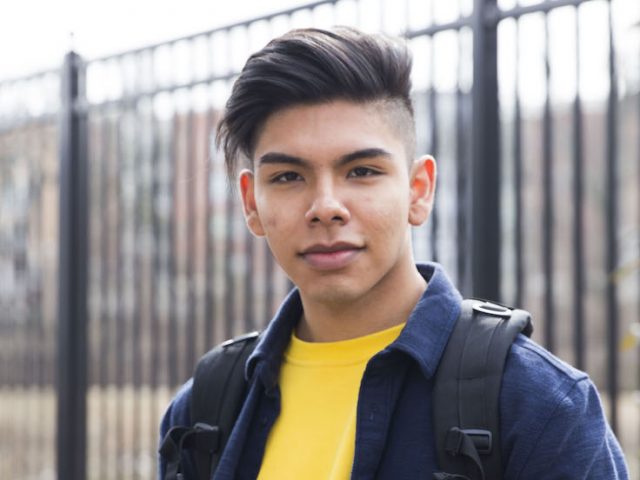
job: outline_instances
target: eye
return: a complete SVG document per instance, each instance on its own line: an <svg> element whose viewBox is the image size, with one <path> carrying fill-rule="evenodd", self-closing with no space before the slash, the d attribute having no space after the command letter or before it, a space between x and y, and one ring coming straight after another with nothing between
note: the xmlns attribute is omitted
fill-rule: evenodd
<svg viewBox="0 0 640 480"><path fill-rule="evenodd" d="M348 177L364 177L368 176L379 175L380 173L379 171L371 168L369 167L359 166L354 168L348 173Z"/></svg>
<svg viewBox="0 0 640 480"><path fill-rule="evenodd" d="M275 174L270 180L271 183L288 183L296 181L302 180L302 178L298 173L291 171Z"/></svg>

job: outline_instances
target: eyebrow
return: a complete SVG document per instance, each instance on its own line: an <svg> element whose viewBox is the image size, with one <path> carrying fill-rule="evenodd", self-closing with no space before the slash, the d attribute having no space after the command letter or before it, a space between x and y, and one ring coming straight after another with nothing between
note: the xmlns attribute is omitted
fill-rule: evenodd
<svg viewBox="0 0 640 480"><path fill-rule="evenodd" d="M278 152L270 152L261 156L258 160L258 166L269 164L286 164L303 167L310 167L310 162L303 158ZM377 148L367 148L354 151L339 157L337 164L339 167L361 159L379 157L391 157L391 154L387 151L381 148Z"/></svg>

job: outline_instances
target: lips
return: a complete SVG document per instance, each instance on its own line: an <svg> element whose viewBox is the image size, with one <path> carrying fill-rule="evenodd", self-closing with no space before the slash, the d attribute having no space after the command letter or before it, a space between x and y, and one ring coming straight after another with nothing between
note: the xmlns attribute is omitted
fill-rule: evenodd
<svg viewBox="0 0 640 480"><path fill-rule="evenodd" d="M353 261L361 252L364 248L353 244L340 242L332 244L316 244L304 250L301 254L302 258L312 267L321 270L337 270L345 267Z"/></svg>

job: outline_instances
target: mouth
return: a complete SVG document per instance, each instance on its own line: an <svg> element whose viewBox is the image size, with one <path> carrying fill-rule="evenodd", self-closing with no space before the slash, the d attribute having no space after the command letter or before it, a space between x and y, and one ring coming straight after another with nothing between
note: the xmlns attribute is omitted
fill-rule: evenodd
<svg viewBox="0 0 640 480"><path fill-rule="evenodd" d="M303 250L300 255L311 267L320 270L337 270L345 267L353 261L364 249L364 247L349 243L342 242L331 244L317 244Z"/></svg>

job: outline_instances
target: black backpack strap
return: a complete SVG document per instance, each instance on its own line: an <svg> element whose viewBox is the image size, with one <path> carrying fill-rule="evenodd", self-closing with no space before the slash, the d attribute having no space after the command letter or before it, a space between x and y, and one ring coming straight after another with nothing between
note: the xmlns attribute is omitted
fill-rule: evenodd
<svg viewBox="0 0 640 480"><path fill-rule="evenodd" d="M217 467L220 458L245 397L246 391L246 383L244 372L246 362L256 344L258 333L253 332L222 343L210 351L201 358L195 370L191 404L191 417L193 425L216 431L215 440L205 449L200 448L193 452L199 479L208 480Z"/></svg>
<svg viewBox="0 0 640 480"><path fill-rule="evenodd" d="M177 426L170 429L163 440L159 451L166 462L166 470L163 480L183 480L182 455L185 450L190 450L194 461L198 480L209 480L215 470L240 410L246 394L246 384L244 373L246 361L257 343L258 333L253 332L222 343L211 350L200 359L195 370L192 388L191 407L191 427Z"/></svg>
<svg viewBox="0 0 640 480"><path fill-rule="evenodd" d="M502 463L500 447L499 398L502 376L507 355L513 342L520 332L530 337L533 329L529 313L522 310L514 310L492 303L476 300L463 300L461 312L436 372L433 396L434 427L439 465L443 472L434 473L434 480L459 479L500 480L502 476Z"/></svg>

